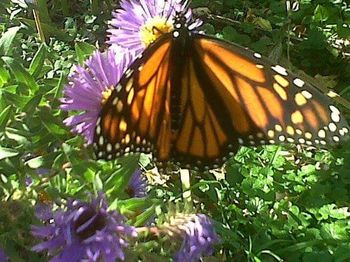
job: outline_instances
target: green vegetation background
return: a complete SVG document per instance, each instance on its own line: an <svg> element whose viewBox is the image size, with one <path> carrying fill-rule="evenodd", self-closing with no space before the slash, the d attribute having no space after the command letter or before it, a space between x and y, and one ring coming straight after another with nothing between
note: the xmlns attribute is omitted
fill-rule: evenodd
<svg viewBox="0 0 350 262"><path fill-rule="evenodd" d="M148 199L129 199L123 190L139 161L144 169L151 169L151 164L147 158L130 157L119 160L115 163L94 162L90 148L85 148L83 139L79 136L72 135L62 122L67 115L59 109L59 99L72 66L85 60L97 46L101 49L105 48L107 21L111 19L111 11L118 6L118 1L102 0L50 0L37 0L37 7L22 0L1 0L0 6L0 142L0 245L14 261L47 261L46 257L29 251L36 242L30 235L30 225L37 222L33 215L33 204L39 201L49 201L57 203L68 197L86 198L86 193L103 190L114 205L130 219L130 224L138 226L155 216L162 220L167 213L181 207L181 182L177 173L172 174L165 185L153 184ZM191 179L193 205L197 212L206 214L213 218L218 232L223 240L216 250L216 254L206 261L350 261L350 147L348 142L330 151L316 150L299 150L294 146L272 146L253 148L242 148L226 167L226 180L220 180L220 173L192 174ZM309 81L318 81L339 93L342 98L350 99L350 5L340 0L301 0L299 10L287 12L285 2L270 0L255 1L221 0L216 1L194 0L192 5L196 14L204 20L206 32L246 46L299 73L314 77ZM129 251L131 262L137 256L146 260L162 261L170 256L165 241L145 238L145 243L133 246ZM344 101L343 111L349 120L350 110ZM25 183L27 177L33 178L33 184L28 187ZM40 13L40 21L34 19L33 11Z"/></svg>

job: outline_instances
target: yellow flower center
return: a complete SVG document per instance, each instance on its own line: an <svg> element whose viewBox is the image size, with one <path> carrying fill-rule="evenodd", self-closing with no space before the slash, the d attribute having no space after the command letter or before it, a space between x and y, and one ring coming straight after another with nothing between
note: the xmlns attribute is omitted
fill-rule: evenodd
<svg viewBox="0 0 350 262"><path fill-rule="evenodd" d="M147 47L162 35L169 32L173 31L173 26L171 22L165 18L156 16L157 17L153 17L146 22L141 28L140 31L140 35L142 43Z"/></svg>
<svg viewBox="0 0 350 262"><path fill-rule="evenodd" d="M103 106L106 102L110 96L112 92L112 88L109 88L102 92L102 96L101 105Z"/></svg>

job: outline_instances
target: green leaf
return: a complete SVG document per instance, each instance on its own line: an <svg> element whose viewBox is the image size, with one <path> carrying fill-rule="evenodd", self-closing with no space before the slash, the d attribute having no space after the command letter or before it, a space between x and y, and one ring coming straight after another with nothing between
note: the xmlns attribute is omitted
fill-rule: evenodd
<svg viewBox="0 0 350 262"><path fill-rule="evenodd" d="M326 8L321 5L317 5L317 6L314 12L314 20L318 22L323 22L327 21L327 20L329 16L329 14L327 8Z"/></svg>
<svg viewBox="0 0 350 262"><path fill-rule="evenodd" d="M272 31L272 27L270 21L265 19L261 17L258 17L254 19L253 24L257 25L264 30L271 32Z"/></svg>
<svg viewBox="0 0 350 262"><path fill-rule="evenodd" d="M39 116L41 120L44 127L52 134L60 136L66 134L66 131L61 124L60 126L59 124L57 121L59 120L52 115L53 114L47 113L47 108L46 110L42 108L43 109L39 112Z"/></svg>
<svg viewBox="0 0 350 262"><path fill-rule="evenodd" d="M25 145L29 144L28 138L30 138L29 134L26 132L22 130L20 130L13 128L7 128L5 133L8 138L15 141L19 144L21 145Z"/></svg>
<svg viewBox="0 0 350 262"><path fill-rule="evenodd" d="M326 223L322 225L321 230L320 232L323 239L327 240L331 240L348 241L350 236L348 232L349 230L347 226L347 222L345 221L336 221L338 222L330 223Z"/></svg>
<svg viewBox="0 0 350 262"><path fill-rule="evenodd" d="M1 99L4 99L7 103L8 104L12 104L16 106L17 108L21 108L29 101L29 97L27 96L22 96L8 92L3 92L1 95Z"/></svg>
<svg viewBox="0 0 350 262"><path fill-rule="evenodd" d="M128 211L135 211L138 209L143 209L149 205L149 204L146 198L129 198L131 199L123 200L119 200L118 203L118 208L122 213Z"/></svg>
<svg viewBox="0 0 350 262"><path fill-rule="evenodd" d="M29 115L33 113L34 113L35 110L38 106L42 98L42 95L38 95L34 96L32 99L31 98L28 102L23 108L22 110L28 114L26 115Z"/></svg>
<svg viewBox="0 0 350 262"><path fill-rule="evenodd" d="M149 208L145 209L147 210L142 213L143 214L138 215L134 224L134 226L141 226L146 224L155 214L155 207L154 205Z"/></svg>
<svg viewBox="0 0 350 262"><path fill-rule="evenodd" d="M17 81L24 84L28 87L34 92L38 90L39 88L35 80L22 65L18 61L13 58L9 57L2 57L3 61L9 66L11 71L14 75Z"/></svg>
<svg viewBox="0 0 350 262"><path fill-rule="evenodd" d="M128 184L130 179L132 175L138 167L139 154L134 155L126 156L120 158L116 161L120 168L113 168L113 172L107 173L109 174L104 173L101 176L101 178L104 182L106 192L113 197L119 196L120 194L124 193L124 190Z"/></svg>
<svg viewBox="0 0 350 262"><path fill-rule="evenodd" d="M5 68L4 63L0 58L0 87L4 86L4 84L6 84L10 78L10 74L7 68Z"/></svg>
<svg viewBox="0 0 350 262"><path fill-rule="evenodd" d="M43 67L46 55L46 45L44 44L42 44L39 48L34 57L31 63L28 71L33 77L37 77L40 73Z"/></svg>
<svg viewBox="0 0 350 262"><path fill-rule="evenodd" d="M37 157L31 159L27 161L26 162L26 163L30 168L35 169L39 168L39 167L43 166L44 160L45 159L41 156Z"/></svg>
<svg viewBox="0 0 350 262"><path fill-rule="evenodd" d="M64 86L65 80L64 82L65 78L65 77L63 73L61 73L59 80L57 84L54 88L53 90L55 91L54 98L57 98L61 96L62 94L62 90Z"/></svg>
<svg viewBox="0 0 350 262"><path fill-rule="evenodd" d="M79 42L75 43L75 49L78 60L80 64L83 64L86 59L96 50L95 46L92 45L88 43L82 42Z"/></svg>
<svg viewBox="0 0 350 262"><path fill-rule="evenodd" d="M0 133L4 129L10 117L12 109L11 111L11 107L13 106L10 105L8 106L3 110L2 111L0 114Z"/></svg>
<svg viewBox="0 0 350 262"><path fill-rule="evenodd" d="M10 28L4 33L0 39L0 55L8 55L11 49L12 44L15 37L20 27L14 27Z"/></svg>
<svg viewBox="0 0 350 262"><path fill-rule="evenodd" d="M5 148L0 146L0 160L4 160L2 159L13 157L18 155L19 153L19 152L13 149L9 148Z"/></svg>

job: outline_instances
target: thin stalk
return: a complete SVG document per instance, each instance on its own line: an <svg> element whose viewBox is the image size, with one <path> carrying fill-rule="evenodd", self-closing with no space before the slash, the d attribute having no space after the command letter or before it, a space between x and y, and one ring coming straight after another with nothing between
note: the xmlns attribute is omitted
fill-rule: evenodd
<svg viewBox="0 0 350 262"><path fill-rule="evenodd" d="M40 3L35 0L34 1L34 7L33 11L34 19L36 27L38 33L39 39L41 42L46 43L45 35L43 31L43 29L41 25L41 21L40 16L41 13L39 11L40 7ZM40 1L42 0L38 0Z"/></svg>
<svg viewBox="0 0 350 262"><path fill-rule="evenodd" d="M190 171L187 169L181 169L180 172L180 177L182 185L182 189L183 193L182 193L185 204L185 208L186 207L192 208L192 199L191 192L190 175Z"/></svg>

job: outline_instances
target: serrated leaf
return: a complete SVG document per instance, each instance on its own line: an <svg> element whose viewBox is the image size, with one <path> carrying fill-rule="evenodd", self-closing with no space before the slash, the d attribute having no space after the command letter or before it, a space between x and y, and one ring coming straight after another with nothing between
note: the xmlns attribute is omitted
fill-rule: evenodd
<svg viewBox="0 0 350 262"><path fill-rule="evenodd" d="M39 88L39 87L36 82L32 75L30 75L26 69L16 60L14 58L8 57L2 57L3 61L7 64L18 82L24 84L34 92L36 92Z"/></svg>
<svg viewBox="0 0 350 262"><path fill-rule="evenodd" d="M92 45L84 42L79 42L75 43L75 49L79 64L83 64L86 59L96 50L95 46Z"/></svg>
<svg viewBox="0 0 350 262"><path fill-rule="evenodd" d="M0 39L0 55L8 55L11 49L12 44L15 37L20 28L21 27L13 27L11 28L10 28L4 33Z"/></svg>

